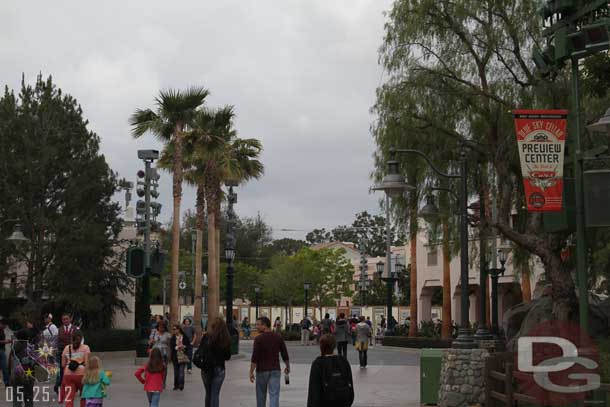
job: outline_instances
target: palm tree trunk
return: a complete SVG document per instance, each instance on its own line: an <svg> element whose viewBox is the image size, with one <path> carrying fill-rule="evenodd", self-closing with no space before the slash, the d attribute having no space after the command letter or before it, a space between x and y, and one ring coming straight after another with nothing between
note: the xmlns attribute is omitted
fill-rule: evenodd
<svg viewBox="0 0 610 407"><path fill-rule="evenodd" d="M214 210L210 207L214 204L209 198L207 202L208 206L208 321L211 321L218 317L219 303L219 276L217 272L216 260L218 255L218 251L216 247L216 241L215 237L216 233L215 229L216 229L215 215Z"/></svg>
<svg viewBox="0 0 610 407"><path fill-rule="evenodd" d="M196 231L195 270L195 296L194 311L195 329L199 337L201 329L202 305L202 266L203 244L203 235L205 211L205 195L204 183L200 182L197 187L196 200Z"/></svg>
<svg viewBox="0 0 610 407"><path fill-rule="evenodd" d="M449 234L449 228L448 221L445 219L442 226L443 238L442 255L443 253L443 282L442 287L443 293L441 337L444 339L448 339L452 337L451 310L451 286L450 263Z"/></svg>
<svg viewBox="0 0 610 407"><path fill-rule="evenodd" d="M180 214L183 175L182 150L182 124L178 123L174 130L175 149L173 167L173 212L172 235L172 245L170 287L170 319L172 324L178 323L180 318L179 291L178 283L179 277L180 224Z"/></svg>
<svg viewBox="0 0 610 407"><path fill-rule="evenodd" d="M218 292L219 304L222 297L222 293L220 291L220 255L222 251L220 244L220 202L217 209L215 216L215 246L216 250L215 267L215 272L218 277ZM226 320L226 314L225 316L225 322ZM226 305L226 298L225 303Z"/></svg>
<svg viewBox="0 0 610 407"><path fill-rule="evenodd" d="M527 303L531 302L532 295L531 291L530 270L529 261L522 265L521 272L521 283L523 302Z"/></svg>
<svg viewBox="0 0 610 407"><path fill-rule="evenodd" d="M413 337L417 336L418 326L418 317L417 313L418 311L417 280L417 234L412 232L410 240L410 307L410 315L409 336Z"/></svg>

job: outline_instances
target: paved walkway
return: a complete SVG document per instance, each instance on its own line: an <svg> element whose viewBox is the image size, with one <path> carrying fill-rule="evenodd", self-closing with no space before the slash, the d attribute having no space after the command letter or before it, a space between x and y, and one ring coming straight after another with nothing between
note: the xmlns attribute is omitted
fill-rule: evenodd
<svg viewBox="0 0 610 407"><path fill-rule="evenodd" d="M369 349L369 366L365 369L358 368L357 353L349 344L348 349L348 358L352 367L356 396L354 406L362 407L401 406L419 406L419 351L377 346ZM104 403L104 407L147 406L146 396L140 384L133 375L135 371L134 358L124 353L103 355L104 368L113 371L112 384L109 388L109 396ZM240 341L240 354L227 363L227 375L221 391L221 406L235 407L240 406L256 406L254 386L248 379L252 341ZM317 347L303 347L298 344L289 343L288 347L292 368L290 385L284 385L283 378L279 405L289 407L304 407L306 403L308 379L311 362L320 353ZM199 369L193 367L193 375L186 375L185 391L172 391L172 370L168 374L167 389L161 397L161 406L203 406L204 392ZM38 403L35 406L47 406L50 404ZM10 404L0 402L0 406L7 406ZM6 400L3 393L0 400Z"/></svg>

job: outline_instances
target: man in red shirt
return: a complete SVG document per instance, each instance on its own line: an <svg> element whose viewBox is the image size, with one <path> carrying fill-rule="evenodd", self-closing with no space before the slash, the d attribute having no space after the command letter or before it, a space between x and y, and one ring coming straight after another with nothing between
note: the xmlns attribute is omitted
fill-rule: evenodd
<svg viewBox="0 0 610 407"><path fill-rule="evenodd" d="M271 331L271 321L266 317L260 317L256 322L256 328L260 333L254 340L250 372L250 380L252 384L256 381L256 389L257 407L266 407L267 392L269 393L270 407L279 407L279 401L281 374L279 359L280 353L286 366L284 372L287 376L290 372L289 358L285 343L281 335Z"/></svg>

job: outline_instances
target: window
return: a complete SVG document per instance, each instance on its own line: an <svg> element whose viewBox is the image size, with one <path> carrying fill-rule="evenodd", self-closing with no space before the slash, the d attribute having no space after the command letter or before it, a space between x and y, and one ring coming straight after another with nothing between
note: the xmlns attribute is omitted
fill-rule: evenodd
<svg viewBox="0 0 610 407"><path fill-rule="evenodd" d="M427 259L427 265L430 266L437 266L438 264L438 255L437 248L435 247L430 247L428 248Z"/></svg>

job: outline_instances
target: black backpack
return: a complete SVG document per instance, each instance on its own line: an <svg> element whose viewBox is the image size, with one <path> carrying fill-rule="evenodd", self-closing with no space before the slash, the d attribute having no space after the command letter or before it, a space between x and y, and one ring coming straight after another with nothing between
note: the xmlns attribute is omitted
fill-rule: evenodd
<svg viewBox="0 0 610 407"><path fill-rule="evenodd" d="M325 405L333 405L337 407L348 407L352 405L354 398L353 384L350 378L351 376L346 369L352 369L344 359L338 356L332 357L323 357L322 372L322 396L321 398Z"/></svg>

